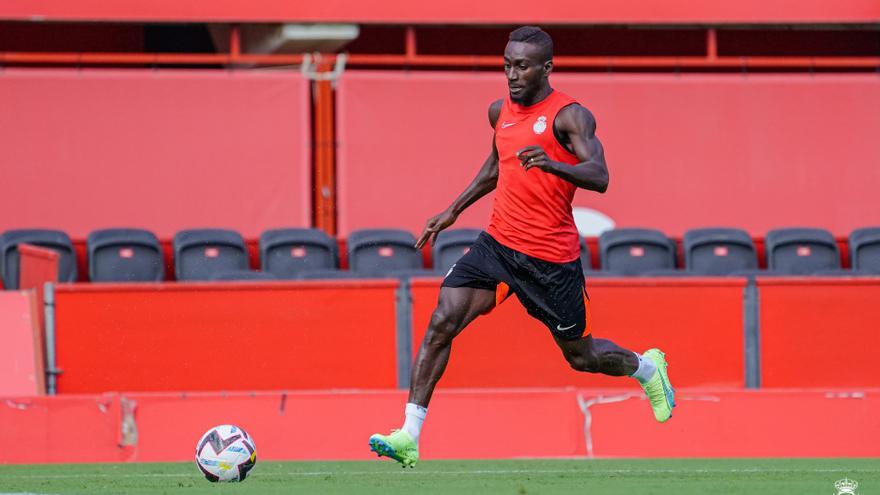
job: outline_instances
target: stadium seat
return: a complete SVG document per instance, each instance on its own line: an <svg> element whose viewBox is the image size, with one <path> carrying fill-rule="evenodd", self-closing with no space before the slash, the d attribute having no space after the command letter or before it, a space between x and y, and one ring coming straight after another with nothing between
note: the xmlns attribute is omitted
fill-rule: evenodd
<svg viewBox="0 0 880 495"><path fill-rule="evenodd" d="M701 228L688 230L683 236L683 246L686 270L694 274L707 275L726 275L738 270L758 269L757 251L751 238L744 230L729 228Z"/></svg>
<svg viewBox="0 0 880 495"><path fill-rule="evenodd" d="M683 277L701 275L696 273L690 272L686 270L681 270L673 268L667 268L665 269L661 269L649 270L640 274L641 276L650 277Z"/></svg>
<svg viewBox="0 0 880 495"><path fill-rule="evenodd" d="M389 276L401 279L424 278L433 278L444 277L447 273L441 273L432 269L412 269L410 270L394 270L389 272Z"/></svg>
<svg viewBox="0 0 880 495"><path fill-rule="evenodd" d="M164 259L159 241L152 232L139 229L116 228L93 231L87 236L87 246L90 280L94 282L154 282L163 281L165 274Z"/></svg>
<svg viewBox="0 0 880 495"><path fill-rule="evenodd" d="M224 272L248 269L248 256L245 244L240 234L234 231L221 229L192 229L178 232L174 237L173 242L175 261L175 276L178 281L211 280L214 275Z"/></svg>
<svg viewBox="0 0 880 495"><path fill-rule="evenodd" d="M456 261L469 250L471 245L475 242L482 231L479 229L452 229L442 231L438 234L432 251L432 255L434 271L445 275Z"/></svg>
<svg viewBox="0 0 880 495"><path fill-rule="evenodd" d="M616 271L626 275L638 275L653 270L675 268L675 244L661 232L653 229L625 228L607 231L600 235L599 241L601 264L601 269Z"/></svg>
<svg viewBox="0 0 880 495"><path fill-rule="evenodd" d="M822 229L808 228L785 228L770 230L765 239L768 264L768 269L777 271L791 275L807 275L822 270L837 269L841 267L840 255L836 241L830 233Z"/></svg>
<svg viewBox="0 0 880 495"><path fill-rule="evenodd" d="M297 274L297 278L301 280L328 280L351 279L364 278L347 270L333 269L315 269L313 270L303 270Z"/></svg>
<svg viewBox="0 0 880 495"><path fill-rule="evenodd" d="M338 267L338 248L335 240L319 229L297 228L267 230L262 233L259 240L261 267L262 271L271 273L278 279L293 279L298 278L298 274L305 270L330 269Z"/></svg>
<svg viewBox="0 0 880 495"><path fill-rule="evenodd" d="M862 272L880 273L880 227L869 227L855 230L850 234L849 241L851 263L852 269Z"/></svg>
<svg viewBox="0 0 880 495"><path fill-rule="evenodd" d="M728 274L728 276L743 277L751 278L760 277L784 277L790 275L780 271L754 268L756 269L748 269L736 270Z"/></svg>
<svg viewBox="0 0 880 495"><path fill-rule="evenodd" d="M877 274L866 271L861 271L846 269L840 268L842 269L835 269L819 270L810 274L814 276L837 277L846 277L873 276L877 276Z"/></svg>
<svg viewBox="0 0 880 495"><path fill-rule="evenodd" d="M364 229L352 232L348 238L349 263L351 271L362 277L387 277L391 272L423 268L421 253L414 246L416 239L409 232L392 229Z"/></svg>
<svg viewBox="0 0 880 495"><path fill-rule="evenodd" d="M272 280L277 280L277 278L271 273L249 270L230 270L228 271L223 271L212 274L211 280L216 281L249 281Z"/></svg>
<svg viewBox="0 0 880 495"><path fill-rule="evenodd" d="M582 266L582 270L585 272L591 270L592 270L591 253L588 245L583 237L579 235L580 249L580 258Z"/></svg>
<svg viewBox="0 0 880 495"><path fill-rule="evenodd" d="M38 229L19 229L5 231L0 238L0 271L2 275L4 289L19 289L19 268L20 262L17 248L18 244L26 243L51 249L59 253L59 259L58 280L62 282L74 282L77 278L77 266L75 250L69 236L64 232L56 230Z"/></svg>

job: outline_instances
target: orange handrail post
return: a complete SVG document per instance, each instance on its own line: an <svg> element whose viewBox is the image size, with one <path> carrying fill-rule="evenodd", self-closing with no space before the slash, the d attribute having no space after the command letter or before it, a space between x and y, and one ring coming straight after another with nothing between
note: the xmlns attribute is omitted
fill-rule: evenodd
<svg viewBox="0 0 880 495"><path fill-rule="evenodd" d="M314 183L313 191L314 219L315 227L323 230L332 236L336 234L335 146L335 136L334 92L332 80L319 80L314 81L313 103L314 117ZM318 66L319 72L328 72L333 66L328 62L321 62Z"/></svg>

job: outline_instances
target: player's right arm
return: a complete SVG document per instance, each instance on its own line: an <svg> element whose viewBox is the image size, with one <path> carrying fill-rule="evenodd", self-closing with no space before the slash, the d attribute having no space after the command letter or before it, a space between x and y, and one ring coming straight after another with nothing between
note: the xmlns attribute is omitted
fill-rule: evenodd
<svg viewBox="0 0 880 495"><path fill-rule="evenodd" d="M492 148L489 155L484 162L477 175L468 186L448 208L441 213L429 219L415 246L418 250L429 241L433 244L438 233L452 225L463 211L475 202L496 188L498 176L498 154L495 144L493 135ZM498 100L489 106L489 121L494 130L499 116L503 100Z"/></svg>

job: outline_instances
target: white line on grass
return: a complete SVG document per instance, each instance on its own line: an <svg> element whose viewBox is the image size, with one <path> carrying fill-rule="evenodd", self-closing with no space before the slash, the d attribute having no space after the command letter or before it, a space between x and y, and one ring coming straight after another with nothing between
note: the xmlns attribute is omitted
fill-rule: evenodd
<svg viewBox="0 0 880 495"><path fill-rule="evenodd" d="M728 473L788 473L799 472L834 473L847 473L863 471L863 469L814 469L735 468L731 469L604 469L532 470L528 469L514 470L457 470L453 471L433 470L412 470L387 472L375 471L313 471L291 472L261 472L257 469L254 474L261 477L279 477L350 476L397 475L409 476L420 475L452 475L456 476L472 474L477 475L543 474L685 474ZM95 478L191 478L199 473L121 473L117 474L105 473L72 473L68 474L33 475L2 474L4 479L72 479Z"/></svg>

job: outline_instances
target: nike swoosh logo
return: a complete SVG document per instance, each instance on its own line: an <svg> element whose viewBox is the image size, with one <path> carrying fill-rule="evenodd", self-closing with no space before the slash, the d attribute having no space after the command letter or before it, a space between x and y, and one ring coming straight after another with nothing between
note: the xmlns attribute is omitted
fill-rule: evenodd
<svg viewBox="0 0 880 495"><path fill-rule="evenodd" d="M578 323L576 323L566 327L561 327L561 323L557 325L557 330L559 331L563 331L574 328L577 324Z"/></svg>
<svg viewBox="0 0 880 495"><path fill-rule="evenodd" d="M502 128L506 128L511 126L516 125L516 122L511 123L503 122L501 126Z"/></svg>

